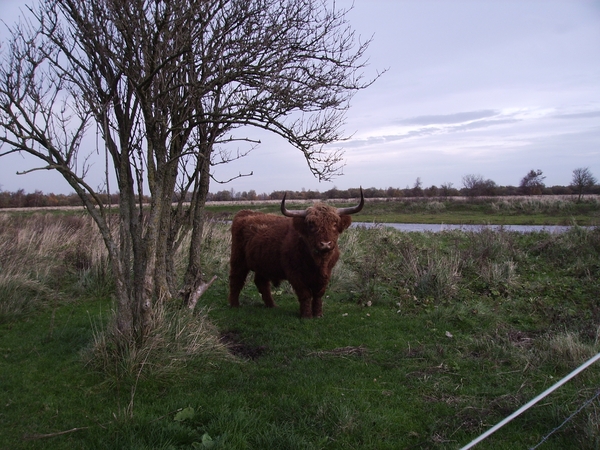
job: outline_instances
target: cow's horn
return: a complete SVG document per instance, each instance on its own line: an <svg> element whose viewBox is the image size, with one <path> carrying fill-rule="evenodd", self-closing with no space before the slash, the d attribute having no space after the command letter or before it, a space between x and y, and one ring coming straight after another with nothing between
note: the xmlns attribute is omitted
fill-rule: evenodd
<svg viewBox="0 0 600 450"><path fill-rule="evenodd" d="M362 187L360 189L360 193L361 197L360 202L358 205L352 207L342 208L338 208L337 211L339 215L348 215L356 213L362 210L362 209L364 205L364 197Z"/></svg>
<svg viewBox="0 0 600 450"><path fill-rule="evenodd" d="M307 216L308 212L305 210L287 210L285 207L285 201L287 193L284 193L284 196L281 203L281 211L284 216L291 217L299 217L303 218Z"/></svg>

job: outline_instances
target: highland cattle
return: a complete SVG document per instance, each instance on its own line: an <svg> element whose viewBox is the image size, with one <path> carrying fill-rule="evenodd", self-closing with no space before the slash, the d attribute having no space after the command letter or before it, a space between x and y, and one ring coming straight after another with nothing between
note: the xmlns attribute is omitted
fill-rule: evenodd
<svg viewBox="0 0 600 450"><path fill-rule="evenodd" d="M285 194L281 204L282 216L246 210L238 212L233 220L231 231L232 235L229 282L229 304L233 307L239 307L239 296L249 272L254 271L254 282L266 307L276 307L271 291L271 284L277 286L284 280L288 281L297 295L300 305L300 314L302 318L322 317L322 298L330 280L332 271L340 256L338 245L339 235L350 226L352 220L350 215L361 211L364 205L364 199L362 188L360 192L361 197L358 205L344 208L336 208L320 202L304 210L287 210L285 206Z"/></svg>

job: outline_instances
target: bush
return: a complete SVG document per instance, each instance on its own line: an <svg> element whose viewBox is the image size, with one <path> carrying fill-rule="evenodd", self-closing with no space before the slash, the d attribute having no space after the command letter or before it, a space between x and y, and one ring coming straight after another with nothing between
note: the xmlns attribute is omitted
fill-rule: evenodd
<svg viewBox="0 0 600 450"><path fill-rule="evenodd" d="M217 330L207 319L204 311L198 311L193 315L189 310L162 303L155 308L154 326L148 337L142 344L117 345L116 343L122 344L122 340L112 334L115 328L109 323L105 328L101 323L94 325L94 342L84 356L87 364L95 370L102 373L115 383L124 381L133 385L141 377L164 377L179 371L192 359L203 358L207 361L226 358L228 354L225 345L220 342Z"/></svg>

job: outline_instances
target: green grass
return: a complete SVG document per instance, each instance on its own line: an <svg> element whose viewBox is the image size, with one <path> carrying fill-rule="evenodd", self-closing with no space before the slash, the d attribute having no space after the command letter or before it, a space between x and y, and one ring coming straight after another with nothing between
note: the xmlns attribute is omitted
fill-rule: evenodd
<svg viewBox="0 0 600 450"><path fill-rule="evenodd" d="M239 449L459 449L599 351L600 230L574 229L567 234L492 232L401 233L385 228L347 230L339 243L344 250L325 301L323 319L300 320L298 302L286 283L276 290L277 309L265 309L252 282L243 290L239 310L227 307L227 226L215 224L207 229L207 275L217 274L219 279L202 298L197 317L206 314L232 355L209 351L177 361L164 355L175 347L155 345L158 358L146 353L143 364L129 371L103 366L91 350L111 310L110 296L102 288L106 275L73 261L89 260L82 253L76 259L67 247L61 257L43 261L51 274L65 273L60 279L35 278L45 288L44 295L32 295L19 314L9 309L0 325L0 449L163 449L208 448ZM531 448L594 394L600 385L600 367L593 366L476 447L490 449ZM598 399L539 447L546 449L594 449L600 444ZM0 282L0 303L19 308L17 289L3 289ZM19 281L39 275L26 255ZM167 309L165 317L193 324L186 312ZM61 272L52 263L73 268Z"/></svg>

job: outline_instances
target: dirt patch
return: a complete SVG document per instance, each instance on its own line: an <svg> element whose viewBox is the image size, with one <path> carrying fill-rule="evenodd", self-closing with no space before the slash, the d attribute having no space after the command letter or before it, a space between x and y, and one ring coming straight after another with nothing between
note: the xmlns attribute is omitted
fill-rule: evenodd
<svg viewBox="0 0 600 450"><path fill-rule="evenodd" d="M244 343L239 333L235 331L227 331L220 334L220 341L228 350L231 354L237 357L249 360L256 360L266 352L267 348L266 346L254 346Z"/></svg>
<svg viewBox="0 0 600 450"><path fill-rule="evenodd" d="M508 330L507 337L510 343L514 346L519 348L526 349L530 348L533 344L534 340L534 336L522 331L512 329Z"/></svg>

